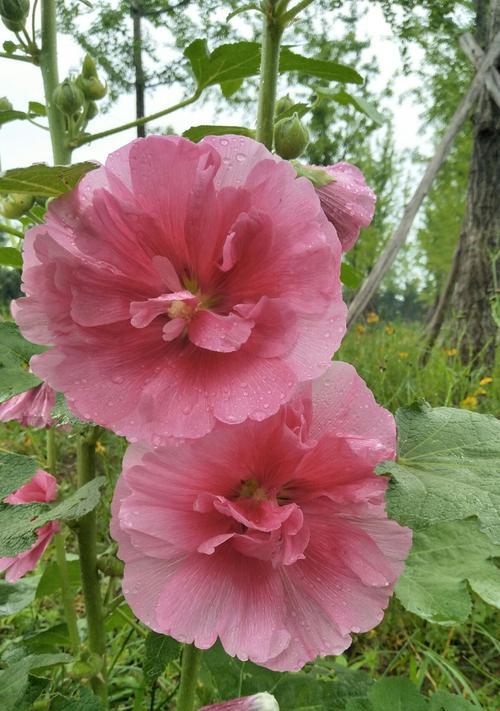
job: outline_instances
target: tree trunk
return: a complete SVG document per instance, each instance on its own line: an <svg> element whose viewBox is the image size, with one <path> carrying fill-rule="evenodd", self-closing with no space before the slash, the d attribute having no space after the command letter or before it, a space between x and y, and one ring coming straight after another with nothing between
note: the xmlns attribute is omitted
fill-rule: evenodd
<svg viewBox="0 0 500 711"><path fill-rule="evenodd" d="M133 22L133 58L135 74L136 113L136 119L145 117L145 79L142 58L142 30L141 26L142 14L140 0L132 3L131 11ZM137 128L137 137L145 137L145 125L139 125Z"/></svg>
<svg viewBox="0 0 500 711"><path fill-rule="evenodd" d="M494 284L492 256L500 249L500 110L485 87L481 92L473 120L473 147L465 213L460 240L460 255L453 298L453 305L457 320L457 340L459 344L461 360L465 363L482 360L486 365L492 365L495 357L496 326L492 314L492 300L494 293ZM486 50L495 33L500 30L500 1L477 0L476 38L479 45ZM500 59L494 63L500 69Z"/></svg>

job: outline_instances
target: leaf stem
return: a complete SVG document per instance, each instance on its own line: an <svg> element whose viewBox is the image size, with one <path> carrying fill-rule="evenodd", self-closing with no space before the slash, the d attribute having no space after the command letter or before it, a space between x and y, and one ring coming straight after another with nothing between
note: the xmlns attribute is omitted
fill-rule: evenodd
<svg viewBox="0 0 500 711"><path fill-rule="evenodd" d="M0 233L4 233L12 235L21 239L25 238L24 237L24 233L6 224L2 223L0 223Z"/></svg>
<svg viewBox="0 0 500 711"><path fill-rule="evenodd" d="M177 711L193 711L194 709L196 688L201 657L201 650L197 648L192 644L187 645L183 647L180 685L177 700Z"/></svg>
<svg viewBox="0 0 500 711"><path fill-rule="evenodd" d="M2 52L0 52L0 58L11 59L24 62L33 63L34 63L34 61L32 57L27 57L20 55L10 54Z"/></svg>
<svg viewBox="0 0 500 711"><path fill-rule="evenodd" d="M197 91L194 95L168 108L150 115L140 118L110 129L94 134L89 134L78 137L70 144L75 148L91 142L137 126L142 125L174 112L195 102L201 94L201 91Z"/></svg>
<svg viewBox="0 0 500 711"><path fill-rule="evenodd" d="M67 625L70 644L70 649L73 654L77 654L80 643L77 620L71 588L65 550L64 540L62 532L55 535L56 557L61 579L61 588L63 607ZM54 428L48 428L46 435L46 441L47 461L46 465L47 471L54 475L56 472L56 466L57 454Z"/></svg>
<svg viewBox="0 0 500 711"><path fill-rule="evenodd" d="M44 86L45 99L54 159L55 164L63 165L71 163L71 148L66 144L64 117L53 101L53 94L59 82L58 74L57 53L56 0L41 0L41 40L40 65Z"/></svg>
<svg viewBox="0 0 500 711"><path fill-rule="evenodd" d="M83 592L85 601L87 624L88 644L90 651L101 657L103 664L102 671L91 679L91 686L107 707L106 662L105 663L106 638L99 575L97 565L97 524L96 511L93 510L79 519L77 529ZM82 486L95 478L95 446L101 429L94 427L77 435L77 469L78 487Z"/></svg>
<svg viewBox="0 0 500 711"><path fill-rule="evenodd" d="M276 12L276 0L267 0L263 6L264 14L262 44L262 56L261 63L256 135L256 139L264 144L268 149L272 151L273 141L273 129L279 66L280 44L284 27L279 16Z"/></svg>
<svg viewBox="0 0 500 711"><path fill-rule="evenodd" d="M314 2L314 0L302 0L291 8L285 13L282 16L282 21L284 24L284 26L290 24L301 11Z"/></svg>

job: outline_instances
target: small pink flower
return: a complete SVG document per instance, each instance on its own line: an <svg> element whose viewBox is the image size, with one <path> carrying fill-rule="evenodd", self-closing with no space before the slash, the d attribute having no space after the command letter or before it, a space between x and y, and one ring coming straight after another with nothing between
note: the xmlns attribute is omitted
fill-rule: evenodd
<svg viewBox="0 0 500 711"><path fill-rule="evenodd" d="M153 136L132 142L111 155L105 165L87 174L74 190L50 203L45 224L31 229L24 242L23 288L27 296L16 301L13 311L24 335L31 341L54 346L31 360L33 371L65 395L77 416L95 421L127 437L156 445L169 436L196 438L205 435L219 421L231 424L268 418L291 398L296 385L324 373L345 331L345 310L339 282L341 248L335 230L326 220L310 181L297 177L291 165L251 139L233 136L205 138L199 145L175 136Z"/></svg>
<svg viewBox="0 0 500 711"><path fill-rule="evenodd" d="M388 519L385 510L386 480L373 474L376 464L394 456L395 424L392 415L377 404L369 390L350 365L336 361L322 380L315 383L312 401L310 385L279 413L260 423L249 421L237 427L219 425L203 439L177 446L170 444L155 449L129 446L113 500L112 536L119 542L119 557L125 561L123 593L137 616L152 629L204 649L213 646L218 636L227 653L278 671L296 670L319 655L339 654L351 644L350 632L364 632L379 624L410 546L411 531Z"/></svg>
<svg viewBox="0 0 500 711"><path fill-rule="evenodd" d="M243 697L220 703L203 707L198 711L279 711L279 706L274 696L265 692L249 696Z"/></svg>
<svg viewBox="0 0 500 711"><path fill-rule="evenodd" d="M372 222L375 206L376 196L366 183L362 172L356 166L343 162L334 165L322 168L335 179L326 186L316 188L322 207L327 218L335 227L344 252L350 250L354 245L359 235L361 227L366 227Z"/></svg>
<svg viewBox="0 0 500 711"><path fill-rule="evenodd" d="M37 540L30 549L12 557L0 557L0 572L6 571L5 579L9 582L15 582L35 567L53 537L60 529L59 524L54 521L46 524L37 530ZM54 500L57 495L57 485L56 480L51 474L39 469L30 481L4 499L5 503L16 505L37 502L47 503Z"/></svg>
<svg viewBox="0 0 500 711"><path fill-rule="evenodd" d="M34 427L38 428L49 427L53 424L51 413L56 401L56 393L47 383L42 384L28 390L12 397L0 404L0 421L7 422L7 421L16 420L24 426Z"/></svg>

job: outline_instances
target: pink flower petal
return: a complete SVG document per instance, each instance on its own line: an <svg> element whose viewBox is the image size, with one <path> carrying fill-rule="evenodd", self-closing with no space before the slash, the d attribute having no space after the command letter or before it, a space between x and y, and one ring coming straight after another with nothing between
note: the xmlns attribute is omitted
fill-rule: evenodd
<svg viewBox="0 0 500 711"><path fill-rule="evenodd" d="M225 316L206 310L200 310L193 318L189 324L188 331L190 341L198 347L217 352L229 352L236 351L248 340L254 325L253 321L240 317L234 313Z"/></svg>

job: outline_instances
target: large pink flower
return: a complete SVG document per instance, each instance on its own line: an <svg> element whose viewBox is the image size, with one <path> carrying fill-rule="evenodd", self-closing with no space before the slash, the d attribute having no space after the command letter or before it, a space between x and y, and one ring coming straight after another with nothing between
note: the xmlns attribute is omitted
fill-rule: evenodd
<svg viewBox="0 0 500 711"><path fill-rule="evenodd" d="M12 397L0 404L0 421L6 422L13 420L19 421L23 426L27 426L40 428L45 427L50 427L53 421L51 415L52 410L56 402L56 394L52 388L46 383L42 384L28 390Z"/></svg>
<svg viewBox="0 0 500 711"><path fill-rule="evenodd" d="M51 540L54 534L60 530L59 524L54 521L46 524L37 530L37 539L30 549L12 557L0 557L0 572L7 571L5 577L8 582L15 582L35 567ZM39 469L30 481L4 499L5 503L14 504L23 504L37 502L47 503L54 500L57 495L57 485L56 480L51 474Z"/></svg>
<svg viewBox="0 0 500 711"><path fill-rule="evenodd" d="M313 387L317 390L311 402L310 388L274 416L260 423L249 421L237 427L219 425L206 438L182 445L170 444L153 450L136 444L128 449L113 501L112 534L119 544L119 556L126 562L122 591L137 616L152 629L204 648L211 647L219 636L226 652L279 671L296 670L318 655L340 654L351 642L350 632L367 631L379 623L410 546L411 532L386 517L384 506L385 480L373 474L375 465L394 454L395 426L392 415L376 404L371 393L349 364L335 362L328 373Z"/></svg>
<svg viewBox="0 0 500 711"><path fill-rule="evenodd" d="M359 235L361 227L367 227L371 222L374 214L376 195L366 183L362 172L355 166L345 162L322 168L333 177L333 181L325 186L316 188L323 209L327 218L335 227L344 252L350 250L354 245Z"/></svg>
<svg viewBox="0 0 500 711"><path fill-rule="evenodd" d="M178 137L153 136L133 142L111 155L105 165L87 174L74 190L50 204L45 225L33 228L25 238L23 288L27 296L18 300L13 311L25 337L54 347L30 361L34 372L66 395L77 416L93 420L133 439L159 444L165 436L199 438L211 430L217 420L228 423L265 419L291 398L296 384L324 373L345 329L345 310L339 287L340 244L333 227L326 220L312 185L304 178L296 179L293 166L269 153L260 143L239 136L209 137L197 145Z"/></svg>

